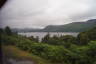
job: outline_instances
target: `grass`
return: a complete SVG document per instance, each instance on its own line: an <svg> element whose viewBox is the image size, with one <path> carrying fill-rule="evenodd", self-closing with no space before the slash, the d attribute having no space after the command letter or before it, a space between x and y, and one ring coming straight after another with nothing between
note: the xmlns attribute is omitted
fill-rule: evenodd
<svg viewBox="0 0 96 64"><path fill-rule="evenodd" d="M5 57L7 57L11 58L9 57L19 60L23 60L21 59L26 60L31 60L36 64L53 64L48 62L48 61L41 58L32 54L28 52L23 51L18 48L15 46L10 46L12 45L4 46L5 45L2 46L3 50L3 55L4 53Z"/></svg>

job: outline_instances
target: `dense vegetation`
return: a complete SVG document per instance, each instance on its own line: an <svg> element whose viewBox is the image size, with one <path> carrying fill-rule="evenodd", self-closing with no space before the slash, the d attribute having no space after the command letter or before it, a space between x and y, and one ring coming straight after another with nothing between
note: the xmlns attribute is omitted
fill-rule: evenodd
<svg viewBox="0 0 96 64"><path fill-rule="evenodd" d="M96 64L96 27L92 29L85 32L81 32L77 37L74 37L70 35L62 36L59 37L54 35L53 37L50 37L50 34L47 34L44 38L43 37L41 42L38 41L38 36L37 38L31 37L27 37L21 36L15 33L11 32L10 28L8 27L4 28L6 29L0 29L1 39L0 39L2 43L2 45L13 45L17 47L22 50L26 51L32 54L40 57L47 60L52 63L55 64Z"/></svg>
<svg viewBox="0 0 96 64"><path fill-rule="evenodd" d="M17 62L20 61L25 60L22 62L26 61L24 62L29 61L34 62L30 64L52 64L50 62L46 61L46 60L39 57L40 56L33 55L33 54L26 51L24 51L15 46L9 45L4 46L6 45L2 46L2 47L4 53L3 54L6 58L10 59L10 58L14 60L18 59L17 60ZM4 64L13 64L7 61L6 60L5 58L4 60ZM21 63L19 62L19 64L23 64ZM2 62L2 64L3 64L3 63ZM16 64L17 64L17 63L16 62ZM27 64L27 63L26 62L26 64ZM29 64L29 63L28 62L28 64Z"/></svg>

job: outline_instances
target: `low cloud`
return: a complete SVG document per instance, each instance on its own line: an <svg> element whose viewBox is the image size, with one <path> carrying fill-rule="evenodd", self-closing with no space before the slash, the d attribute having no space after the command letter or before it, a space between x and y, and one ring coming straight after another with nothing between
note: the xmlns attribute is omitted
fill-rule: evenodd
<svg viewBox="0 0 96 64"><path fill-rule="evenodd" d="M0 12L0 27L4 27L8 25L9 26L13 28L40 28L44 27L48 25L59 25L68 23L72 22L83 21L83 20L96 18L96 11L95 13L96 9L96 0L9 0L2 10Z"/></svg>

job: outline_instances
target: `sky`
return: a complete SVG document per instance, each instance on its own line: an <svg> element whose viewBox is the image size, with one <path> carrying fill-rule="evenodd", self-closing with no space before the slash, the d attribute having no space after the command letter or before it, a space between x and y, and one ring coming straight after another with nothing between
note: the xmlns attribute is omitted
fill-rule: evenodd
<svg viewBox="0 0 96 64"><path fill-rule="evenodd" d="M0 27L10 26L12 28L43 28L48 25L60 25L67 24L73 22L77 22L82 21L82 22L86 20L92 19L96 19L96 0L8 0L8 1L2 9L1 11L0 9Z"/></svg>

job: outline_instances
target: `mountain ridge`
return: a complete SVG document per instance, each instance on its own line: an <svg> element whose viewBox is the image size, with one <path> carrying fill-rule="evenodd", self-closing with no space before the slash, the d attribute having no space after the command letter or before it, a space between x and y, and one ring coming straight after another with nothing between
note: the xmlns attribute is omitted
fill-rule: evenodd
<svg viewBox="0 0 96 64"><path fill-rule="evenodd" d="M51 26L53 25L49 26L48 26L43 29L44 31L55 32L55 31L60 32L81 32L85 30L90 29L96 25L96 19L92 19L85 22L73 22L65 25L61 25L55 26L57 25L53 26L55 25Z"/></svg>
<svg viewBox="0 0 96 64"><path fill-rule="evenodd" d="M43 29L31 29L33 28L27 29L29 28L25 29L15 29L17 30L13 29L13 31L22 32L82 32L92 28L96 26L96 19L91 19L85 22L73 22L68 24L62 25L49 25L47 26Z"/></svg>

